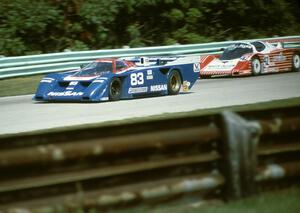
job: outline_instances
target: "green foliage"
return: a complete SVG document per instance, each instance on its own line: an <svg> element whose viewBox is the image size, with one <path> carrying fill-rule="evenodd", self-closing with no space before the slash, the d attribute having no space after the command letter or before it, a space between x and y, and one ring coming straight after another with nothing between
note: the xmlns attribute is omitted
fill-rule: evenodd
<svg viewBox="0 0 300 213"><path fill-rule="evenodd" d="M8 79L0 79L0 97L8 96L12 96L21 95L31 94L35 93L38 85L41 79L43 78L44 74L42 75L37 75L31 76L19 77Z"/></svg>
<svg viewBox="0 0 300 213"><path fill-rule="evenodd" d="M131 47L139 47L144 46L139 28L140 28L138 24L136 24L128 26L126 31L130 39L130 41L128 45Z"/></svg>
<svg viewBox="0 0 300 213"><path fill-rule="evenodd" d="M240 200L230 202L223 204L215 200L211 200L210 202L206 204L205 201L199 201L195 203L181 202L178 201L170 204L162 204L154 206L146 205L133 208L125 208L118 210L112 210L108 213L141 213L139 212L148 213L171 213L230 213L259 213L263 212L280 213L286 212L295 213L300 211L300 205L299 200L300 192L299 188L286 189L286 190L270 192L262 194L258 196L248 198Z"/></svg>
<svg viewBox="0 0 300 213"><path fill-rule="evenodd" d="M174 44L178 43L183 44L236 39L255 38L278 35L295 35L300 33L299 17L300 3L296 0L274 0L270 1L264 0L195 0L189 1L181 0L53 0L0 0L0 55L9 56L63 51L64 49L79 50L110 48L117 48L127 45L134 47Z"/></svg>

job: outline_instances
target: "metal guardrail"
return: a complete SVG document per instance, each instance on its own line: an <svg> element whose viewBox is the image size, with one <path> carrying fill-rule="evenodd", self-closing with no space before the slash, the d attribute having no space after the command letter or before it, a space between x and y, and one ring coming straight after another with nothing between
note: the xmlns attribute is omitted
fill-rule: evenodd
<svg viewBox="0 0 300 213"><path fill-rule="evenodd" d="M74 211L80 209L86 211L93 209L103 210L143 204L148 205L183 199L187 197L202 201L239 199L263 191L299 183L300 169L300 106L290 108L238 113L226 112L221 114L191 117L186 117L111 126L93 127L44 133L23 134L10 136L0 136L0 211L11 212L15 209L26 212L37 212Z"/></svg>
<svg viewBox="0 0 300 213"><path fill-rule="evenodd" d="M213 54L220 53L220 49L238 41L227 41L225 42L217 42L200 44L186 45L161 46L155 47L122 49L106 50L82 51L47 54L15 57L6 57L0 58L0 79L19 76L23 76L37 74L71 70L76 69L82 64L86 64L98 58L113 57L136 56L143 55L145 56L162 55L203 54ZM260 40L270 41L271 42L284 41L287 48L300 47L300 36L286 36L288 37L265 38ZM251 40L242 40L245 41L253 41Z"/></svg>

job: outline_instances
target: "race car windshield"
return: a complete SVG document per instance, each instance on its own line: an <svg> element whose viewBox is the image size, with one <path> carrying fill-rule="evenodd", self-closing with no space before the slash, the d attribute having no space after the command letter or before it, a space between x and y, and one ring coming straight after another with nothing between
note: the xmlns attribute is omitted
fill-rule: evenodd
<svg viewBox="0 0 300 213"><path fill-rule="evenodd" d="M77 77L82 77L97 76L102 75L107 73L112 72L113 68L112 66L112 62L93 62L84 67L78 72L73 75Z"/></svg>
<svg viewBox="0 0 300 213"><path fill-rule="evenodd" d="M230 60L239 58L243 56L245 54L254 52L251 46L247 44L234 44L225 49L223 53L221 54L220 59L221 60Z"/></svg>

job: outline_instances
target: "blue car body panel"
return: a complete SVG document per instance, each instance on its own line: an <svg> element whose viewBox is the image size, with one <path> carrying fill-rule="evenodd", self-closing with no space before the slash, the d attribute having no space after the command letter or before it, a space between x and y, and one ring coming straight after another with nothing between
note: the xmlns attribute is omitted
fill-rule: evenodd
<svg viewBox="0 0 300 213"><path fill-rule="evenodd" d="M155 95L168 95L168 81L170 74L176 70L180 73L184 91L190 90L198 78L200 70L199 57L164 57L164 61L158 58L150 58L149 63L142 66L133 66L123 71L117 72L106 72L99 75L87 77L74 77L79 70L63 73L53 73L46 76L41 80L33 99L39 101L50 101L73 102L83 102L87 101L92 102L108 101L109 99L110 84L113 79L118 78L121 80L121 94L120 99L130 99L138 97L145 97ZM137 63L141 59L136 57L131 59L121 59L132 61L132 63Z"/></svg>

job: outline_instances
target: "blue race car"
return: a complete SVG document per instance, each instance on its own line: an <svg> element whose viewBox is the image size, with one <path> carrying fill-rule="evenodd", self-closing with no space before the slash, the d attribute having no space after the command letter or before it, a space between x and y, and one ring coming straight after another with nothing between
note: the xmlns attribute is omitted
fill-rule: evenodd
<svg viewBox="0 0 300 213"><path fill-rule="evenodd" d="M86 102L115 101L122 99L129 99L139 97L144 97L158 95L177 95L183 85L183 91L188 91L194 84L198 78L200 70L199 57L185 56L187 57L145 57L123 58L118 58L100 59L93 62L80 69L69 72L49 74L41 80L33 99L37 101Z"/></svg>

